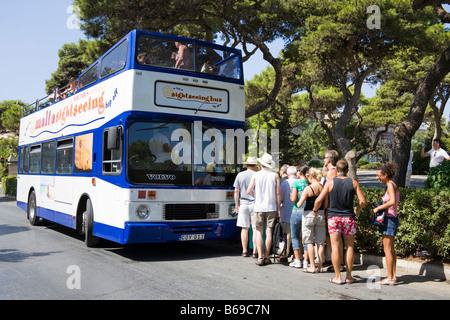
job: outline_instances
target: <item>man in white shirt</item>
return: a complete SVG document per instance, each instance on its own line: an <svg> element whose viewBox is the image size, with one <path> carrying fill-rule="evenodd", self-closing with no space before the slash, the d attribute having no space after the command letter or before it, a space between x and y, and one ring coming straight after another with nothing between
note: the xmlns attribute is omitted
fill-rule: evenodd
<svg viewBox="0 0 450 320"><path fill-rule="evenodd" d="M254 210L254 196L247 194L247 189L250 183L252 177L256 172L256 167L257 163L255 157L248 157L246 162L245 162L247 169L239 173L236 177L234 184L235 192L234 190L235 212L238 213L237 226L241 227L241 240L243 251L241 256L248 257L247 247L249 239L248 240L249 229L251 225L251 220ZM253 242L254 254L256 251L255 240ZM253 238L256 238L254 231Z"/></svg>
<svg viewBox="0 0 450 320"><path fill-rule="evenodd" d="M258 256L256 264L260 266L270 263L269 256L272 244L272 232L275 222L276 217L280 215L280 206L281 202L280 191L280 180L278 174L270 170L276 166L271 155L266 153L262 157L257 159L261 166L261 170L253 175L249 187L248 185L247 193L255 196L254 213L254 223L256 226L256 241ZM263 249L263 234L264 224L266 224L266 249L264 253Z"/></svg>
<svg viewBox="0 0 450 320"><path fill-rule="evenodd" d="M433 148L426 153L424 151L425 146L423 145L422 144L421 155L422 157L426 157L430 156L430 168L436 167L437 166L442 162L445 160L450 160L450 156L448 154L444 149L440 148L441 143L439 139L434 139L432 142L432 146Z"/></svg>

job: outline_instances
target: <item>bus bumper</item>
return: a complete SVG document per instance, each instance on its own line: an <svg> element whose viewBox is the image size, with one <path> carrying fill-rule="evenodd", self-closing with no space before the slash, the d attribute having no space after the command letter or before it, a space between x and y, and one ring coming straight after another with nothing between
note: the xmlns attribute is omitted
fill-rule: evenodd
<svg viewBox="0 0 450 320"><path fill-rule="evenodd" d="M123 234L123 244L140 243L155 243L174 242L188 240L209 240L232 239L238 238L240 234L240 228L236 226L236 220L231 220L185 222L147 223L138 223L126 222Z"/></svg>

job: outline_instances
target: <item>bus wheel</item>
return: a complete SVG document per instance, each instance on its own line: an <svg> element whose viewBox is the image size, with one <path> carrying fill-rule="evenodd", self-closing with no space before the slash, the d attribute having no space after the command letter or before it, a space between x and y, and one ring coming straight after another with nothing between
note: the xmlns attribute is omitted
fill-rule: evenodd
<svg viewBox="0 0 450 320"><path fill-rule="evenodd" d="M83 232L85 235L85 243L87 247L92 247L96 246L100 243L100 239L99 238L94 236L93 233L93 212L92 205L90 199L87 199L86 206L86 210L83 214Z"/></svg>
<svg viewBox="0 0 450 320"><path fill-rule="evenodd" d="M31 225L36 226L38 225L40 221L39 217L37 217L36 206L36 196L34 191L33 190L30 194L28 201L27 212L27 217Z"/></svg>

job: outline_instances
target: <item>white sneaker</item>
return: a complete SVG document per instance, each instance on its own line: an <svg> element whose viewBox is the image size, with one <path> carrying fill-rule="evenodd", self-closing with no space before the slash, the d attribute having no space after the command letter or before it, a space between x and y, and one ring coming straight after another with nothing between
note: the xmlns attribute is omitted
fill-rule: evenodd
<svg viewBox="0 0 450 320"><path fill-rule="evenodd" d="M301 264L300 260L292 260L294 261L290 263L289 266L292 267L297 268L301 268Z"/></svg>
<svg viewBox="0 0 450 320"><path fill-rule="evenodd" d="M303 269L307 269L308 267L308 263L305 259L303 262Z"/></svg>

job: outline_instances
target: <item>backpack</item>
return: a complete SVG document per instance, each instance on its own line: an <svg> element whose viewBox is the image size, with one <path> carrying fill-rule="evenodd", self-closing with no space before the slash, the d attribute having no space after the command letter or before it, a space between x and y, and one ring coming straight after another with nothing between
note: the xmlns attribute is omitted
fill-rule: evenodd
<svg viewBox="0 0 450 320"><path fill-rule="evenodd" d="M279 218L277 218L273 229L273 233L272 244L271 253L273 254L274 260L275 261L276 256L281 256L285 254L286 250L286 241L284 237L283 236L281 224Z"/></svg>

